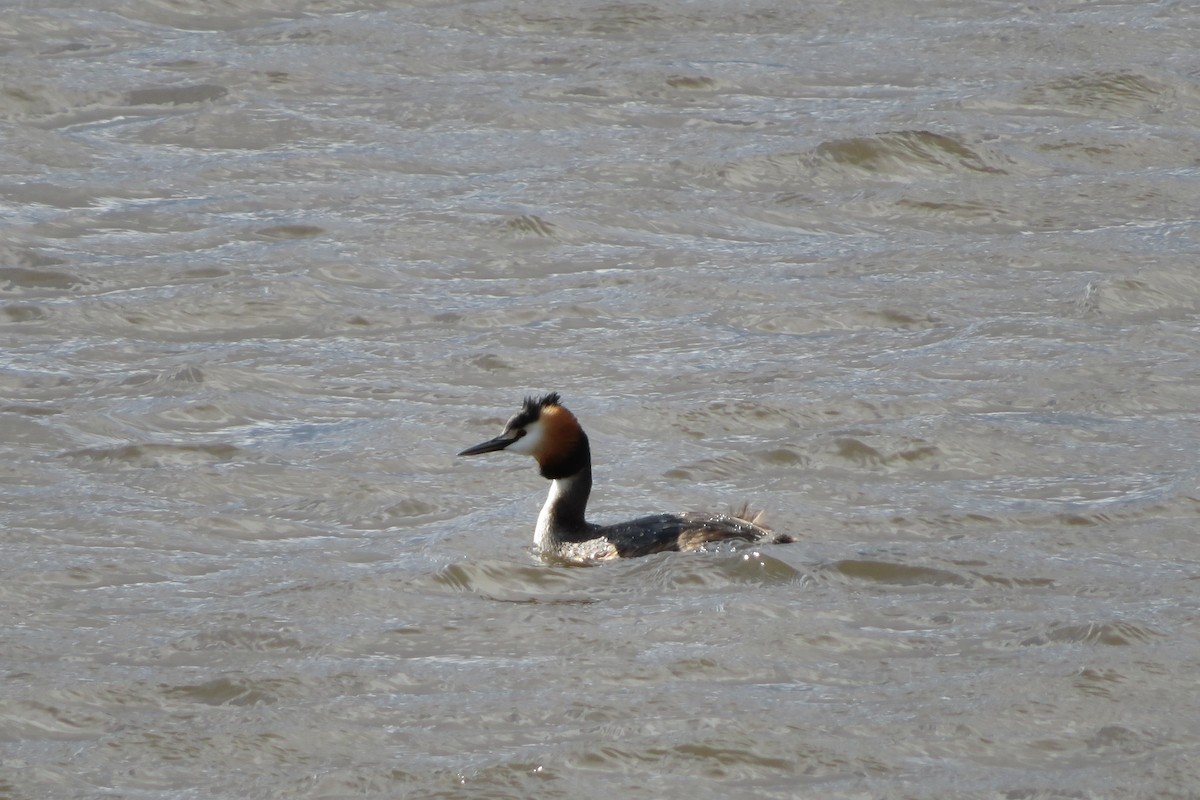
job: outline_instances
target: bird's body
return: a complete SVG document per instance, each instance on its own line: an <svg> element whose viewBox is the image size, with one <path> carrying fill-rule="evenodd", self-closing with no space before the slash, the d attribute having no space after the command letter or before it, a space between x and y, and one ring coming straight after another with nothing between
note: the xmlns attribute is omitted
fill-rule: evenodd
<svg viewBox="0 0 1200 800"><path fill-rule="evenodd" d="M541 474L554 482L536 523L535 544L544 556L576 563L642 556L665 551L698 549L709 543L728 540L788 542L791 537L775 534L758 523L759 517L743 510L736 514L715 514L691 512L657 514L607 526L587 522L585 512L592 485L591 457L588 439L574 415L561 405L558 393L551 393L539 398L527 398L521 410L509 420L500 436L460 452L462 456L504 450L532 456L537 460Z"/></svg>

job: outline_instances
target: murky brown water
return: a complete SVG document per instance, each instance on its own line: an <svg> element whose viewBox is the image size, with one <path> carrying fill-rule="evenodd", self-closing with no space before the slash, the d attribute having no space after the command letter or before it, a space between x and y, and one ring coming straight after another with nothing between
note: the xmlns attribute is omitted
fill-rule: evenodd
<svg viewBox="0 0 1200 800"><path fill-rule="evenodd" d="M0 444L4 534L0 542L0 798L1200 797L1200 480L1200 75L1195 4L524 2L427 3L164 0L54 1L0 5ZM749 551L657 556L587 570L542 565L528 551L545 484L522 459L454 460L452 453L492 433L528 391L559 389L587 427L597 459L596 519L752 501L801 542Z"/></svg>

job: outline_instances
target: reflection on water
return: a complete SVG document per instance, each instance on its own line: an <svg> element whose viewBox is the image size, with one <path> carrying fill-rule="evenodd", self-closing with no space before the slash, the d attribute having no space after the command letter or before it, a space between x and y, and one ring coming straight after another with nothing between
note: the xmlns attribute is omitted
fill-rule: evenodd
<svg viewBox="0 0 1200 800"><path fill-rule="evenodd" d="M1013 10L974 2L942 7L680 3L475 4L116 2L17 5L0 19L0 330L4 630L2 797L416 797L1039 796L1192 796L1200 712L1186 688L1196 660L1197 280L1200 99L1191 70L1197 11L1185 3ZM545 485L525 464L461 464L452 455L499 425L524 393L561 390L593 437L599 522L664 510L723 510L748 500L798 544L655 556L589 569L539 563L529 549Z"/></svg>

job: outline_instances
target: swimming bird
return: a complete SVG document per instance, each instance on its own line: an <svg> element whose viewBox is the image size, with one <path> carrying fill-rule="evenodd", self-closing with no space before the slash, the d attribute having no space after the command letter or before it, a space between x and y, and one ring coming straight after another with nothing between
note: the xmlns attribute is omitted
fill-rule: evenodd
<svg viewBox="0 0 1200 800"><path fill-rule="evenodd" d="M592 468L589 440L576 417L562 405L559 393L552 392L539 397L527 397L521 409L509 419L499 436L463 450L458 456L469 456L504 450L535 458L542 476L552 481L549 494L537 520L534 543L543 556L576 564L642 556L665 551L688 551L700 549L709 543L730 540L783 543L793 541L790 536L775 533L760 523L762 514L750 514L746 508L731 514L689 512L657 514L611 525L599 525L586 520L585 513L592 486Z"/></svg>

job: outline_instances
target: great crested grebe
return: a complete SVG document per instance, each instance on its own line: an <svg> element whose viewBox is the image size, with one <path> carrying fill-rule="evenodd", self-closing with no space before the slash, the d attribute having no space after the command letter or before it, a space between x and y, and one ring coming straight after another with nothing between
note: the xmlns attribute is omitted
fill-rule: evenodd
<svg viewBox="0 0 1200 800"><path fill-rule="evenodd" d="M764 541L780 543L793 541L790 536L775 533L757 523L761 515L750 515L744 510L736 514L714 514L698 512L662 513L612 525L598 525L585 520L585 511L592 484L591 458L588 438L574 415L562 405L558 392L538 397L527 397L521 410L510 419L499 436L464 450L457 455L464 456L504 450L534 457L542 476L553 481L546 503L538 516L534 542L543 555L575 563L642 556L663 551L686 551L699 549L707 543L725 540Z"/></svg>

